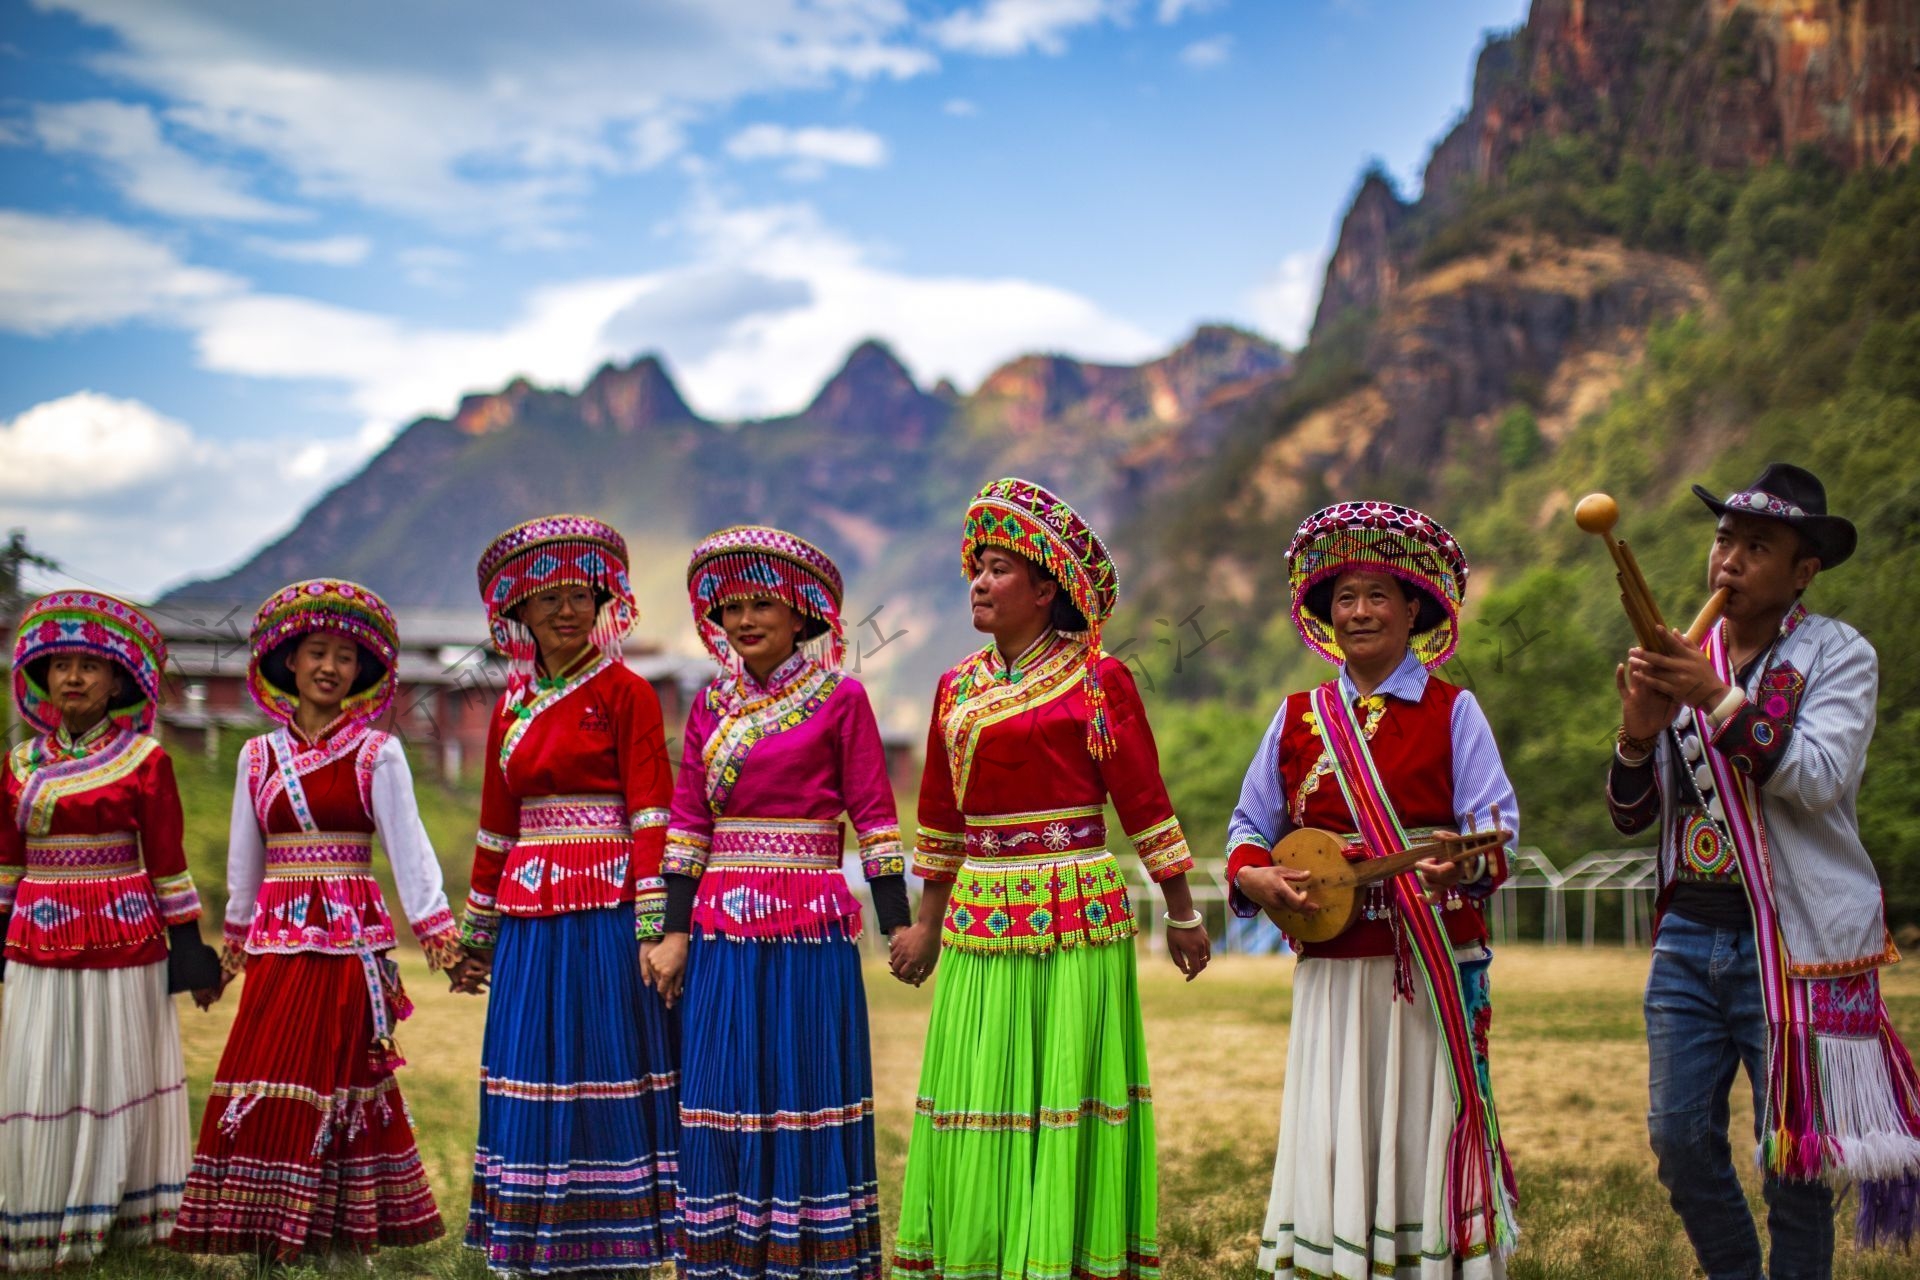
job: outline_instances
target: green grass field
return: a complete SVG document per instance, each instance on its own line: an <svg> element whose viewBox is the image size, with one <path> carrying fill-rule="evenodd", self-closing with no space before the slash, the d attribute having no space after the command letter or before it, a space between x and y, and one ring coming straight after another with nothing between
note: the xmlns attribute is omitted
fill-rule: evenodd
<svg viewBox="0 0 1920 1280"><path fill-rule="evenodd" d="M1494 1070L1503 1123L1521 1181L1523 1239L1511 1273L1522 1280L1682 1277L1698 1273L1656 1179L1644 1136L1646 1062L1639 1010L1645 953L1510 946L1495 961ZM1165 960L1142 955L1142 975L1162 1161L1161 1234L1168 1280L1250 1277L1274 1151L1287 1039L1290 961L1226 957L1188 988ZM447 995L416 952L407 952L407 976L419 1010L400 1038L411 1065L401 1073L426 1162L451 1230L458 1234L475 1123L475 1077L483 1014L479 1001ZM904 988L875 965L867 975L873 1016L880 1166L888 1236L902 1170L931 991ZM351 1258L284 1269L279 1274L465 1277L480 1280L487 1274L474 1256L447 1239L420 1249L386 1251L369 1267ZM238 1278L255 1272L251 1262L203 1262L155 1252L119 1252L102 1259L89 1273L103 1278L208 1275ZM180 1001L196 1121L237 997L204 1016ZM1886 975L1886 999L1908 1044L1920 1044L1920 966L1899 966ZM1835 1275L1851 1280L1911 1278L1920 1266L1915 1256L1858 1256L1844 1243ZM1736 1087L1735 1131L1751 1131L1743 1085Z"/></svg>

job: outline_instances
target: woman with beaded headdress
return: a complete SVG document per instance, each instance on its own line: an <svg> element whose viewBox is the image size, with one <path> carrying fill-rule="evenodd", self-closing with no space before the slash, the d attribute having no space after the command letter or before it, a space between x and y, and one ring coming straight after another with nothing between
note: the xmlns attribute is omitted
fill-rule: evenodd
<svg viewBox="0 0 1920 1280"><path fill-rule="evenodd" d="M687 573L695 626L723 673L696 700L688 717L665 860L668 900L665 941L654 956L655 978L671 998L685 973L681 1178L681 1277L840 1277L880 1280L882 1273L870 1047L858 948L863 913L842 872L843 811L851 820L883 934L907 927L909 914L897 815L877 723L862 685L843 671L842 578L834 563L814 545L776 528L747 526L724 529L695 546Z"/></svg>
<svg viewBox="0 0 1920 1280"><path fill-rule="evenodd" d="M1146 1277L1159 1275L1155 1131L1132 941L1138 925L1118 864L1107 848L1104 807L1110 800L1147 873L1165 893L1170 957L1190 980L1208 964L1208 939L1185 882L1193 863L1159 771L1154 740L1129 670L1100 649L1100 633L1117 600L1117 572L1104 544L1068 505L1031 481L1004 478L982 488L967 512L962 547L975 627L994 641L943 675L938 684L920 796L916 870L927 881L917 924L892 939L892 971L917 986L940 962L905 1176L895 1264L896 1275Z"/></svg>
<svg viewBox="0 0 1920 1280"><path fill-rule="evenodd" d="M449 969L462 957L439 866L418 813L408 763L399 740L376 728L395 698L398 637L393 615L377 594L353 582L325 579L293 583L270 596L254 615L249 691L278 729L247 741L240 753L228 846L224 976L246 975L238 1012L214 1078L173 1246L187 1252L256 1254L288 1260L304 1252L420 1244L444 1233L395 1076L394 1024L412 1010L390 957L397 933L371 869L373 838L384 848L407 919L432 968Z"/></svg>
<svg viewBox="0 0 1920 1280"><path fill-rule="evenodd" d="M197 932L200 903L184 857L182 809L171 762L151 734L166 657L164 638L146 614L121 600L91 591L65 591L33 602L21 619L11 665L16 708L36 734L10 751L0 785L0 979L6 983L0 1022L0 1273L87 1262L108 1245L163 1241L173 1228L190 1153L188 1105L177 1019L169 993L191 989L204 1006L219 993L218 958Z"/></svg>
<svg viewBox="0 0 1920 1280"><path fill-rule="evenodd" d="M479 1130L466 1241L494 1271L546 1275L648 1268L670 1261L675 1243L678 1035L674 1018L641 972L661 933L665 891L660 875L672 778L658 699L650 685L622 662L622 641L636 617L624 539L606 523L585 516L557 515L526 522L499 535L482 554L477 572L495 646L509 661L508 685L493 713L484 768L481 820L461 941L469 954L455 975L456 990L492 988L483 1043Z"/></svg>
<svg viewBox="0 0 1920 1280"><path fill-rule="evenodd" d="M1405 1280L1499 1277L1515 1238L1513 1174L1501 1144L1487 1069L1490 953L1481 905L1506 876L1505 848L1497 846L1465 866L1434 857L1370 890L1361 919L1329 942L1298 943L1278 1153L1257 1266L1263 1277L1390 1276ZM1284 699L1249 768L1228 830L1230 906L1245 918L1264 908L1316 909L1302 872L1275 866L1271 849L1291 830L1315 828L1346 835L1348 859L1390 855L1441 831L1517 829L1517 804L1487 722L1472 694L1429 674L1454 652L1469 567L1451 534L1420 512L1386 502L1356 502L1317 511L1300 526L1288 549L1293 621L1310 650L1341 668L1336 679Z"/></svg>

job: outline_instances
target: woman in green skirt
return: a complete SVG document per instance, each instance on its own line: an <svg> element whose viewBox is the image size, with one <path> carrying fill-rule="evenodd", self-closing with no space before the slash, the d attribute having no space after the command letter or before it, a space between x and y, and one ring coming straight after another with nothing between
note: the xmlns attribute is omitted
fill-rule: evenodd
<svg viewBox="0 0 1920 1280"><path fill-rule="evenodd" d="M917 923L892 938L894 976L918 986L947 952L935 994L903 1191L895 1274L958 1280L1101 1280L1159 1275L1153 1112L1133 954L1136 919L1116 859L1107 850L1104 810L1109 796L1133 846L1166 897L1169 952L1189 980L1209 962L1208 939L1185 882L1192 861L1163 784L1150 728L1126 665L1102 653L1098 635L1117 597L1117 573L1103 543L1066 503L1032 482L1005 478L983 488L968 510L963 546L974 626L994 639L939 680L920 798L916 870L927 884Z"/></svg>

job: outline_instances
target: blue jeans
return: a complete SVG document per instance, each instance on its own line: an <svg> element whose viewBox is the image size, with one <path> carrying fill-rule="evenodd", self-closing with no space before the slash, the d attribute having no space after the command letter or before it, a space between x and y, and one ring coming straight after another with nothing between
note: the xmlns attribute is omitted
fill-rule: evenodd
<svg viewBox="0 0 1920 1280"><path fill-rule="evenodd" d="M1728 1134L1730 1093L1738 1067L1744 1064L1753 1094L1757 1130L1764 1111L1767 1031L1752 931L1715 928L1669 914L1660 924L1645 999L1650 1065L1649 1131L1659 1174L1709 1280L1827 1280L1831 1273L1834 1239L1832 1191L1823 1183L1782 1182L1769 1175L1762 1182L1772 1246L1770 1270L1763 1271L1758 1235L1732 1160Z"/></svg>

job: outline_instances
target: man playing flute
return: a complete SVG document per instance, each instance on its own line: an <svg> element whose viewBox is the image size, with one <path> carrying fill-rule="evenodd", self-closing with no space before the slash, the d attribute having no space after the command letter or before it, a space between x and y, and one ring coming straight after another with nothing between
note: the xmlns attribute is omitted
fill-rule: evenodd
<svg viewBox="0 0 1920 1280"><path fill-rule="evenodd" d="M1696 484L1694 491L1718 519L1708 556L1709 587L1730 589L1723 618L1698 647L1671 630L1663 653L1635 647L1615 674L1623 713L1606 796L1616 829L1631 835L1659 823L1659 915L1645 1007L1650 1059L1650 1136L1662 1180L1708 1278L1762 1276L1760 1243L1731 1159L1727 1103L1737 1068L1744 1064L1753 1090L1774 1276L1825 1277L1832 1271L1834 1186L1861 1181L1860 1235L1866 1243L1911 1229L1920 1171L1920 1083L1881 1002L1876 971L1899 958L1886 929L1879 881L1859 834L1855 804L1876 716L1876 651L1853 626L1810 612L1800 599L1818 572L1839 566L1856 548L1855 526L1829 513L1821 481L1800 467L1774 462L1748 487L1720 501Z"/></svg>

